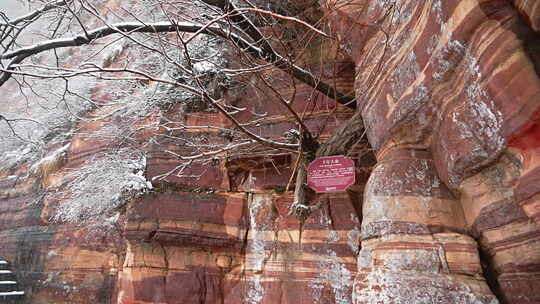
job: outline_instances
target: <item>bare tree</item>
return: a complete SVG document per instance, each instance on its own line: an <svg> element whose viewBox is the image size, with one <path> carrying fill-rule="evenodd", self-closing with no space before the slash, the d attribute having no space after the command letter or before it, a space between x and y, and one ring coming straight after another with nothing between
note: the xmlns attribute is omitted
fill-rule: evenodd
<svg viewBox="0 0 540 304"><path fill-rule="evenodd" d="M67 188L75 207L82 201L100 201L116 210L123 203L108 203L101 192L80 185L97 182L93 175L104 173L107 163L118 168L108 173L124 176L113 180L120 194L115 201L125 202L132 196L125 193L142 193L151 186L139 177L146 158L137 151L146 151L145 146L154 143L172 143L182 149L163 149L165 153L179 161L176 167L155 177L153 183L171 176L190 176L190 168L196 164L210 164L247 154L254 155L293 154L296 158L294 174L296 181L294 214L303 213L305 208L305 164L316 155L342 153L362 141L362 129L361 123L337 130L332 146L321 146L317 137L323 131L310 129L304 121L317 105L299 110L296 94L299 85L303 84L349 108L355 108L355 100L348 92L343 93L321 75L302 66L298 51L291 51L291 45L300 50L299 41L315 42L333 38L317 25L317 20L304 20L294 14L316 4L309 1L301 6L285 1L277 5L271 1L201 0L197 1L163 0L129 1L113 10L106 6L106 1L74 0L40 1L27 4L34 9L25 15L11 19L2 13L0 27L0 87L16 89L22 98L27 98L27 107L40 107L43 113L57 113L52 120L50 114L10 117L6 114L0 117L18 141L29 142L20 153L45 143L50 144L51 139L64 143L78 121L111 120L100 132L87 135L110 139L109 146L127 156L123 159L98 155L75 174ZM276 137L261 132L261 126L269 121L268 113L257 113L256 103L273 102L291 119L290 130ZM227 119L230 125L189 125L177 115L162 114L171 113L218 113ZM235 104L235 96L246 89L260 97L248 106ZM67 206L55 219L75 222L86 218ZM274 87L276 83L287 83L293 93L286 96ZM37 23L40 27L39 35L29 42L24 39ZM21 135L31 123L39 135ZM88 87L97 83L104 89L98 95ZM150 139L140 140L139 135L150 130L154 133ZM110 209L94 208L97 213L111 216ZM336 139L348 132L350 136L336 144ZM185 135L195 129L203 136ZM280 29L285 25L295 30L286 32Z"/></svg>

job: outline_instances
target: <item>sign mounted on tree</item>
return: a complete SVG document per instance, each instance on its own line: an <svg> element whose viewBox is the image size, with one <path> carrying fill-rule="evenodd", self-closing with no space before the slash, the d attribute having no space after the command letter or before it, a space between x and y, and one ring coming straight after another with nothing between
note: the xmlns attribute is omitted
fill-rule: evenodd
<svg viewBox="0 0 540 304"><path fill-rule="evenodd" d="M318 193L338 192L342 192L355 183L355 166L354 161L347 157L343 156L331 156L329 157L322 157L316 159L308 165L307 172L307 183L312 189Z"/></svg>

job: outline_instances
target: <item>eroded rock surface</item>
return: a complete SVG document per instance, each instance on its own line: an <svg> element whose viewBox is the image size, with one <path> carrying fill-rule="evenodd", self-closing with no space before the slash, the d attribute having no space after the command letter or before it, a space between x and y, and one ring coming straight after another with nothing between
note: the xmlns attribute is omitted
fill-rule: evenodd
<svg viewBox="0 0 540 304"><path fill-rule="evenodd" d="M537 178L538 131L540 84L538 70L538 52L532 51L538 44L539 5L530 1L380 1L325 1L334 30L346 44L357 66L356 93L370 142L377 151L378 162L366 187L362 224L362 249L359 256L359 273L355 281L355 303L405 303L409 301L420 303L450 302L455 303L538 303L539 228L537 202L538 184L532 181Z"/></svg>

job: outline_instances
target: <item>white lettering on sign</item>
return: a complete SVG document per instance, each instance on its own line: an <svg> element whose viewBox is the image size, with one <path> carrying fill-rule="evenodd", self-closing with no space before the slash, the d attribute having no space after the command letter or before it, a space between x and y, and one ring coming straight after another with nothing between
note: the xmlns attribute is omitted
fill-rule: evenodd
<svg viewBox="0 0 540 304"><path fill-rule="evenodd" d="M323 160L323 165L339 164L339 160L337 159L331 159L327 160Z"/></svg>
<svg viewBox="0 0 540 304"><path fill-rule="evenodd" d="M308 169L308 177L307 175L308 184L312 189L319 193L330 192L339 192L344 191L355 182L355 170L354 161L344 156L332 156L330 157L322 157L315 160L309 164Z"/></svg>

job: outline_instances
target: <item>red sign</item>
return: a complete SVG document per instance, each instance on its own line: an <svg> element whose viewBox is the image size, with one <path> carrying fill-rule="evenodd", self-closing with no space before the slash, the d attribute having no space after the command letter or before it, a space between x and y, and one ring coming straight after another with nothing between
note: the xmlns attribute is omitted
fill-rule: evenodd
<svg viewBox="0 0 540 304"><path fill-rule="evenodd" d="M328 157L324 157L318 158L309 164L307 172L307 181L309 186L318 193L337 192L342 192L355 183L355 165L353 160L344 156L332 156Z"/></svg>

